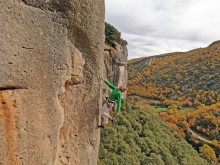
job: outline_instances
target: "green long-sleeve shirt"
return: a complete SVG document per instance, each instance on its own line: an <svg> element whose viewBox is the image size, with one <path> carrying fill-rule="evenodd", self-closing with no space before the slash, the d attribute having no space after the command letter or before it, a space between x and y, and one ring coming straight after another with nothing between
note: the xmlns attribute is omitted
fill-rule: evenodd
<svg viewBox="0 0 220 165"><path fill-rule="evenodd" d="M106 79L105 82L108 86L109 87L113 90L112 91L109 97L109 100L112 101L117 101L117 112L120 112L121 106L122 96L122 92L115 86L108 81Z"/></svg>

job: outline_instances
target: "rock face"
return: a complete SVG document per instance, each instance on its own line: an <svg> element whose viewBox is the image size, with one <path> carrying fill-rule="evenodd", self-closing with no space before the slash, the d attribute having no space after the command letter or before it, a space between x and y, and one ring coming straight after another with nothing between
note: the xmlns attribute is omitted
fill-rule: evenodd
<svg viewBox="0 0 220 165"><path fill-rule="evenodd" d="M102 68L104 40L104 2L100 0L41 0L37 1L33 0L0 0L0 7L0 77L0 135L1 139L0 148L0 164L9 165L29 164L36 165L46 164L51 165L73 164L76 165L93 165L97 164L99 141L99 130L96 128L98 120L98 110L101 103L101 94L100 83L98 78L102 73Z"/></svg>
<svg viewBox="0 0 220 165"><path fill-rule="evenodd" d="M126 46L122 46L116 43L116 47L114 48L107 45L105 45L104 50L104 68L103 72L104 78L109 80L111 82L116 86L121 86L119 85L127 84L127 76L128 78L127 71L127 59L128 53L127 48ZM107 86L105 86L107 85L103 86L104 91L104 95L102 96L106 97L108 96L110 92ZM124 99L126 99L126 93L124 93L123 96Z"/></svg>

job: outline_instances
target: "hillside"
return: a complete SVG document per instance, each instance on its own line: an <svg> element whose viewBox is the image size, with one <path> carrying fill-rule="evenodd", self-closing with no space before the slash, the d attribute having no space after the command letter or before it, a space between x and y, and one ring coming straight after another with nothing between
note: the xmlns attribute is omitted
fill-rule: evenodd
<svg viewBox="0 0 220 165"><path fill-rule="evenodd" d="M128 79L129 88L128 92L129 100L135 104L143 105L145 104L149 104L155 107L160 114L163 120L164 120L173 128L177 130L180 135L188 140L197 150L204 144L199 144L199 142L194 139L187 139L189 129L192 129L196 132L212 142L211 146L215 151L215 156L210 160L217 161L217 158L220 154L219 150L220 132L220 119L219 121L220 113L220 84L219 86L220 76L219 72L220 68L220 41L216 41L205 48L201 48L185 52L179 52L166 54L158 56L142 58L137 60L130 60L128 66Z"/></svg>
<svg viewBox="0 0 220 165"><path fill-rule="evenodd" d="M168 55L142 59L137 62L129 62L128 70L129 72L129 85L130 87L129 94L138 94L144 96L154 97L160 100L169 99L175 100L179 97L179 100L188 98L193 104L197 98L200 103L207 105L210 105L219 101L220 99L220 89L218 83L216 83L220 81L220 76L219 72L220 66L220 43L216 42L215 44L211 44L208 48L200 49L183 53L176 53ZM135 88L135 84L137 87L139 84L143 84L142 89L147 92L144 92L139 91ZM199 98L197 95L199 92L203 94L206 93L206 98ZM151 95L147 93L149 93L150 89L151 89Z"/></svg>
<svg viewBox="0 0 220 165"><path fill-rule="evenodd" d="M204 165L208 164L205 160L201 158L197 152L183 139L172 129L166 126L166 124L160 120L158 116L154 113L149 111L149 106L148 111L140 109L126 102L122 110L122 114L117 119L114 125L110 125L101 131L101 139L99 159L98 165L144 165L149 164L156 165L175 165L179 164L186 165Z"/></svg>

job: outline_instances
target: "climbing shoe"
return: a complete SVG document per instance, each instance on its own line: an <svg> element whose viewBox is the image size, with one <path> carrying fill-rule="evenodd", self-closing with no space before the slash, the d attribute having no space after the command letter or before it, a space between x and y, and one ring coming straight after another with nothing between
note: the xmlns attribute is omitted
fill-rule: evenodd
<svg viewBox="0 0 220 165"><path fill-rule="evenodd" d="M113 126L115 123L115 117L113 117L111 121Z"/></svg>
<svg viewBox="0 0 220 165"><path fill-rule="evenodd" d="M104 126L100 125L98 125L98 128L104 128Z"/></svg>

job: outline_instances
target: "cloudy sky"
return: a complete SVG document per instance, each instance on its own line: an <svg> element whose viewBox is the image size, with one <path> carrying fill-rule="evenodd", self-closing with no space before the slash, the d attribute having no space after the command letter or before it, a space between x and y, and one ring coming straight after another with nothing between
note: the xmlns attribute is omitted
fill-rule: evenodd
<svg viewBox="0 0 220 165"><path fill-rule="evenodd" d="M114 26L122 33L122 38L128 41L129 59L166 53L180 51L186 51L201 47L205 47L212 43L213 41L220 40L220 0L105 0L106 16L106 21Z"/></svg>

